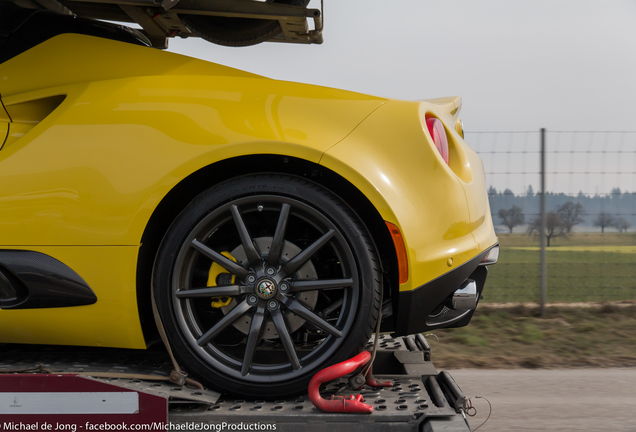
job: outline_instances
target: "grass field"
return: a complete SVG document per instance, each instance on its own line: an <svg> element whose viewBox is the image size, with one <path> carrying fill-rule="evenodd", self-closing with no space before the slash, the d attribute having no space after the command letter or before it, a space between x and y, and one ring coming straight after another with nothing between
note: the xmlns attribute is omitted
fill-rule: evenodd
<svg viewBox="0 0 636 432"><path fill-rule="evenodd" d="M548 267L548 302L595 302L629 300L636 300L636 235L632 233L627 234L609 233L581 233L562 238L553 239L551 247L547 249ZM484 293L484 303L511 302L536 302L540 300L539 259L538 238L520 234L499 234L501 251L499 263L489 268L489 275Z"/></svg>
<svg viewBox="0 0 636 432"><path fill-rule="evenodd" d="M588 246L593 245L616 246L632 246L636 245L636 232L624 233L615 233L575 233L571 234L566 237L556 237L551 240L551 247L556 248L562 246ZM530 246L539 247L539 239L537 235L530 236L526 234L518 234L498 233L500 244L505 247L519 247Z"/></svg>
<svg viewBox="0 0 636 432"><path fill-rule="evenodd" d="M433 361L438 368L478 367L483 368L527 367L532 368L595 366L636 366L636 235L612 233L583 233L555 239L547 250L548 266L548 303L567 302L592 302L597 304L590 307L548 307L547 317L540 317L538 308L520 306L513 308L492 304L506 302L525 303L538 302L540 298L539 263L539 238L520 234L499 234L501 251L499 263L490 267L482 305L478 308L470 324L463 328L438 330L433 333L440 338L440 345L433 354ZM632 300L631 304L617 306L606 302ZM429 340L434 345L435 339L429 336Z"/></svg>
<svg viewBox="0 0 636 432"><path fill-rule="evenodd" d="M584 308L578 307L561 308L549 307L546 318L539 317L539 309L522 307L510 308L479 307L468 327L434 331L440 342L432 356L435 365L440 369L466 367L498 368L515 367L537 368L591 366L636 366L636 304L622 306L608 305ZM429 341L435 349L436 343L435 338L428 336Z"/></svg>
<svg viewBox="0 0 636 432"><path fill-rule="evenodd" d="M636 246L629 246L595 245L579 245L575 246L562 246L549 248L549 251L554 252L602 252L623 253L632 254L636 253ZM514 250L539 251L540 247L533 247L508 247L507 250Z"/></svg>

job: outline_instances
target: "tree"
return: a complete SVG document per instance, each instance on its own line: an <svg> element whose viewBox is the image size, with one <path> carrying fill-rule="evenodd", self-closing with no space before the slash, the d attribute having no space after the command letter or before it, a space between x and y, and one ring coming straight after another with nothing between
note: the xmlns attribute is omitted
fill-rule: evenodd
<svg viewBox="0 0 636 432"><path fill-rule="evenodd" d="M529 185L527 189L526 196L529 197L533 197L534 195L534 191L532 185Z"/></svg>
<svg viewBox="0 0 636 432"><path fill-rule="evenodd" d="M524 224L525 218L521 208L515 205L512 206L512 207L506 210L502 209L499 210L498 215L501 219L503 224L504 225L509 228L511 234L514 227Z"/></svg>
<svg viewBox="0 0 636 432"><path fill-rule="evenodd" d="M546 214L547 219L546 224L546 231L545 235L547 240L547 247L551 246L550 245L550 240L553 238L566 235L565 226L564 228L563 222L560 215L557 212L551 211ZM532 221L529 226L527 232L531 235L535 232L540 235L541 229L541 217L540 215Z"/></svg>
<svg viewBox="0 0 636 432"><path fill-rule="evenodd" d="M615 198L620 198L621 194L621 189L618 187L616 187L611 190L611 192L612 198L617 199Z"/></svg>
<svg viewBox="0 0 636 432"><path fill-rule="evenodd" d="M491 185L488 190L488 196L493 196L497 195L497 190Z"/></svg>
<svg viewBox="0 0 636 432"><path fill-rule="evenodd" d="M631 225L625 218L621 217L616 217L614 222L612 225L620 232L626 232L631 226Z"/></svg>
<svg viewBox="0 0 636 432"><path fill-rule="evenodd" d="M503 195L510 196L514 196L514 194L512 190L508 188L506 188L503 193Z"/></svg>
<svg viewBox="0 0 636 432"><path fill-rule="evenodd" d="M611 215L607 213L601 212L593 221L594 226L602 227L601 228L603 234L604 232L605 227L611 226L615 223L615 218Z"/></svg>
<svg viewBox="0 0 636 432"><path fill-rule="evenodd" d="M557 212L560 216L566 233L570 233L573 227L584 222L583 216L587 213L581 203L575 203L571 202L567 202L558 208Z"/></svg>

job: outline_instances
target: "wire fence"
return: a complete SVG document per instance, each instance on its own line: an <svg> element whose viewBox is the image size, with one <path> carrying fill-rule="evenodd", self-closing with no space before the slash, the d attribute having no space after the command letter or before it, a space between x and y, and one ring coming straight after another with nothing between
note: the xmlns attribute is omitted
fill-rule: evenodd
<svg viewBox="0 0 636 432"><path fill-rule="evenodd" d="M467 141L483 159L489 186L488 192L493 220L500 240L501 254L499 263L491 268L484 296L485 302L600 302L636 300L636 132L605 132L549 131L545 132L545 153L541 152L541 131L521 132L475 132L466 134ZM539 232L545 232L547 271L546 295L542 296L541 246ZM542 195L541 184L542 175L545 180L545 224L543 229L541 206ZM546 159L543 171L540 166L542 156Z"/></svg>

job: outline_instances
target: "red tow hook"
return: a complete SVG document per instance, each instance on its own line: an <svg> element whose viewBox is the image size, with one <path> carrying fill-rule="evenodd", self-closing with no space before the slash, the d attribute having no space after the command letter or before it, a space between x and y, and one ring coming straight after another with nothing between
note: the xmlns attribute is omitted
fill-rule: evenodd
<svg viewBox="0 0 636 432"><path fill-rule="evenodd" d="M364 351L350 359L327 368L317 373L310 382L308 390L308 394L311 401L320 411L332 413L342 412L345 413L373 413L373 406L365 404L363 396L360 394L356 396L350 395L349 397L332 395L330 399L324 399L319 393L320 384L331 381L351 373L359 367L366 365L372 359L371 352ZM366 375L366 383L373 386L391 386L391 382L378 383L373 376L370 369Z"/></svg>
<svg viewBox="0 0 636 432"><path fill-rule="evenodd" d="M366 384L372 387L392 387L392 383L389 381L380 381L382 382L377 381L372 372L372 368L369 368L366 375Z"/></svg>
<svg viewBox="0 0 636 432"><path fill-rule="evenodd" d="M368 363L371 358L371 354L366 350L355 356L355 357L322 370L315 375L310 382L308 390L308 394L311 401L320 411L332 413L340 412L353 413L369 413L373 412L373 406L364 403L364 399L361 394L356 396L351 395L347 398L343 396L336 396L332 395L330 399L324 399L320 394L319 389L321 384L327 382L332 381L345 375L352 373L355 369Z"/></svg>

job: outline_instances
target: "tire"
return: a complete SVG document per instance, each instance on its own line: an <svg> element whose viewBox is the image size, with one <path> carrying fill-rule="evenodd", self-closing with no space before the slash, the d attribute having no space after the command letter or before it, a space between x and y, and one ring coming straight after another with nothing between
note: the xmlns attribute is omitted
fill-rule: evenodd
<svg viewBox="0 0 636 432"><path fill-rule="evenodd" d="M376 252L366 229L353 212L334 194L307 180L284 175L263 174L240 177L215 186L202 193L186 207L169 229L159 250L153 275L154 290L157 306L173 350L183 368L214 389L244 398L279 399L305 393L310 377L325 367L347 359L361 350L368 341L376 323L380 305L381 279Z"/></svg>
<svg viewBox="0 0 636 432"><path fill-rule="evenodd" d="M180 19L190 32L210 42L221 45L237 47L254 45L268 40L280 34L282 30L278 21L274 20L247 18L238 18L217 16L195 15L179 15ZM307 7L309 0L268 0L267 2Z"/></svg>

